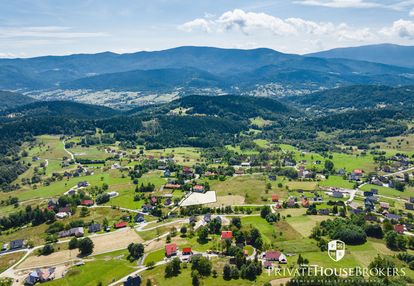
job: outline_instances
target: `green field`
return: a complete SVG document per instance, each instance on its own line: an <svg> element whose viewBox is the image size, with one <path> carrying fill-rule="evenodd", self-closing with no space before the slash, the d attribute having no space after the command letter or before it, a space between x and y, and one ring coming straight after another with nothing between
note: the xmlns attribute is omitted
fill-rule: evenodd
<svg viewBox="0 0 414 286"><path fill-rule="evenodd" d="M128 254L125 250L94 256L92 258L93 260L81 266L73 266L67 273L64 278L45 283L45 285L55 285L59 286L64 285L70 286L75 285L86 285L95 286L101 283L101 285L107 285L121 278L134 271L137 267L136 262L130 262L126 259Z"/></svg>
<svg viewBox="0 0 414 286"><path fill-rule="evenodd" d="M320 186L327 187L336 187L340 188L353 189L354 185L354 183L347 180L344 180L342 176L336 176L332 175L328 177L328 179L318 182L319 187Z"/></svg>

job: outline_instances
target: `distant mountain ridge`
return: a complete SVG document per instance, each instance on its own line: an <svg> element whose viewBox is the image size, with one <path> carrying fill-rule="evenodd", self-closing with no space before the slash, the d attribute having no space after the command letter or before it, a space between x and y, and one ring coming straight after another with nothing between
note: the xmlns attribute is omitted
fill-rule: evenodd
<svg viewBox="0 0 414 286"><path fill-rule="evenodd" d="M87 93L105 90L118 92L133 91L138 93L137 97L149 95L155 98L160 95L174 93L179 97L197 93L210 95L227 94L237 94L258 95L260 89L266 89L265 93L271 96L301 93L305 94L319 90L358 84L399 86L404 85L414 85L414 68L350 59L294 55L263 48L248 50L185 46L161 51L118 54L108 52L96 54L82 54L66 56L51 56L23 59L0 59L0 89L21 89L31 91L81 90ZM122 100L122 94L110 96L107 102ZM70 98L75 100L84 101L78 98Z"/></svg>
<svg viewBox="0 0 414 286"><path fill-rule="evenodd" d="M377 45L371 45L355 47L339 48L329 50L315 53L307 54L307 56L331 59L332 58L337 58L348 59L372 62L411 68L414 68L414 46L405 46L390 44L381 44Z"/></svg>

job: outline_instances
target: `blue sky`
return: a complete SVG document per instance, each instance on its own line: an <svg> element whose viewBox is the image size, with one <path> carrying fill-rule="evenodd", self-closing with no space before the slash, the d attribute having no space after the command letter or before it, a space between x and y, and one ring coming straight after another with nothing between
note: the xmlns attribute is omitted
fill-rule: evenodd
<svg viewBox="0 0 414 286"><path fill-rule="evenodd" d="M184 45L213 46L231 48L247 48L266 47L289 53L305 53L338 47L382 43L386 42L407 45L414 45L414 0L282 0L278 1L258 0L254 1L236 0L153 0L147 1L123 0L0 0L0 57L26 57L44 55L59 55L77 53L92 53L106 51L112 51L120 53L144 50L159 50Z"/></svg>

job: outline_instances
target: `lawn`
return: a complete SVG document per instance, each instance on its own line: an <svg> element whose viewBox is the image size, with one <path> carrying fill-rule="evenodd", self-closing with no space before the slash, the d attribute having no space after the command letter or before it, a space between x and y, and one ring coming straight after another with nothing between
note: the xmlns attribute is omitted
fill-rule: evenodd
<svg viewBox="0 0 414 286"><path fill-rule="evenodd" d="M13 265L17 262L24 256L25 252L17 252L13 253L7 254L1 256L0 263L0 273L1 273Z"/></svg>
<svg viewBox="0 0 414 286"><path fill-rule="evenodd" d="M136 270L136 262L130 262L126 259L128 254L126 250L122 250L100 255L92 256L93 260L82 266L73 266L62 279L57 279L43 284L48 285L66 286L79 285L88 285L92 286L99 285L107 285L114 281L118 280L132 272Z"/></svg>
<svg viewBox="0 0 414 286"><path fill-rule="evenodd" d="M373 185L372 184L369 184L362 186L361 190L365 191L369 191L372 189L377 189L379 195L383 195L383 196L399 198L400 197L408 199L408 198L414 194L414 192L407 191L401 192L395 189L386 187Z"/></svg>
<svg viewBox="0 0 414 286"><path fill-rule="evenodd" d="M76 146L73 148L67 149L74 154L75 158L79 159L100 160L104 160L107 158L113 156L110 154L105 152L104 147L104 146L92 146L86 147Z"/></svg>
<svg viewBox="0 0 414 286"><path fill-rule="evenodd" d="M321 221L329 219L330 218L325 216L309 215L302 215L300 216L296 216L288 217L286 218L286 222L294 229L298 232L304 237L309 237L313 228Z"/></svg>
<svg viewBox="0 0 414 286"><path fill-rule="evenodd" d="M169 278L165 278L164 272L165 270L165 265L159 266L152 269L140 273L143 279L143 285L147 284L147 279L151 280L152 285L165 286L173 286L192 285L191 278L191 265L187 265L187 269L182 266L185 264L181 264L181 272L178 276ZM262 285L266 282L275 279L275 276L269 276L267 272L264 271L260 277L257 277L256 281L253 281L242 279L228 281L224 280L222 276L223 268L224 264L228 262L228 259L224 258L214 258L212 262L213 262L213 268L218 272L218 277L215 278L211 276L206 278L201 278L201 285L208 286L220 286L237 285L241 286Z"/></svg>
<svg viewBox="0 0 414 286"><path fill-rule="evenodd" d="M217 181L219 180L210 181L210 188L215 191L218 197L223 196L239 196L244 198L244 204L258 204L263 203L263 198L265 201L269 200L272 194L276 194L282 197L287 193L279 189L276 182L272 182L272 189L266 195L266 185L267 181L264 176L258 175L243 175L229 178L224 181Z"/></svg>
<svg viewBox="0 0 414 286"><path fill-rule="evenodd" d="M340 188L353 189L354 185L354 183L347 180L344 180L342 176L335 176L331 175L325 180L318 183L319 186L328 187L336 187Z"/></svg>
<svg viewBox="0 0 414 286"><path fill-rule="evenodd" d="M175 148L168 148L162 149L146 150L144 155L151 155L157 158L164 157L173 157L176 163L176 164L186 166L191 166L202 161L201 156L200 149L196 148L188 147L179 147Z"/></svg>
<svg viewBox="0 0 414 286"><path fill-rule="evenodd" d="M162 261L165 257L165 252L164 248L157 250L147 254L145 257L144 261L144 265L146 265L150 262L155 262Z"/></svg>
<svg viewBox="0 0 414 286"><path fill-rule="evenodd" d="M138 201L134 201L134 196L136 195L135 190L135 186L129 181L125 182L122 182L118 184L114 184L110 185L110 191L115 191L120 194L116 197L112 198L106 205L118 206L130 209L140 209L144 203L144 200ZM166 179L161 176L163 172L157 171L153 171L155 172L150 172L143 175L138 181L138 185L151 183L155 185L155 189L157 190L166 183Z"/></svg>
<svg viewBox="0 0 414 286"><path fill-rule="evenodd" d="M111 170L103 173L95 169L94 175L77 177L69 179L64 179L60 181L56 181L52 183L48 186L40 186L36 189L22 190L13 191L5 193L0 193L0 200L6 199L9 196L14 196L19 198L19 201L31 200L32 199L59 197L61 195L79 182L83 181L87 181L90 185L95 186L101 186L105 183L110 186L114 184L125 183L129 182L130 179L128 177L122 178L121 173L117 170Z"/></svg>
<svg viewBox="0 0 414 286"><path fill-rule="evenodd" d="M335 153L329 153L332 157L331 161L334 163L335 169L344 168L348 173L355 169L362 169L366 172L375 171L375 164L373 160L373 156L369 154L367 155L361 155L361 152L355 152L355 154ZM319 170L323 168L325 160L329 159L324 157L319 154L311 152L302 152L293 146L288 145L284 144L279 144L280 148L286 152L293 152L295 156L296 161L307 160L306 168L310 168L314 167ZM321 164L317 165L313 164L316 160L320 160Z"/></svg>

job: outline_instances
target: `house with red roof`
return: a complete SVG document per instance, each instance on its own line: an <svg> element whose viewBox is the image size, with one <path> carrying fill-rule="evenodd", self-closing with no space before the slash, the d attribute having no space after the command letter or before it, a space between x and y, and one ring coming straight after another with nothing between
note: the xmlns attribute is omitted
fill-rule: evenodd
<svg viewBox="0 0 414 286"><path fill-rule="evenodd" d="M116 229L123 228L127 226L127 222L123 221L116 223L114 226Z"/></svg>
<svg viewBox="0 0 414 286"><path fill-rule="evenodd" d="M276 195L272 195L272 202L278 202L279 201L279 197Z"/></svg>
<svg viewBox="0 0 414 286"><path fill-rule="evenodd" d="M93 200L82 200L81 203L81 205L86 206L91 206L95 203L94 202Z"/></svg>
<svg viewBox="0 0 414 286"><path fill-rule="evenodd" d="M165 254L168 258L169 257L173 256L177 254L177 247L176 243L169 243L171 244L166 244L165 247Z"/></svg>
<svg viewBox="0 0 414 286"><path fill-rule="evenodd" d="M221 239L223 240L227 240L227 239L231 240L233 237L232 231L222 231L221 234Z"/></svg>
<svg viewBox="0 0 414 286"><path fill-rule="evenodd" d="M303 199L301 203L303 207L308 208L309 206L309 200L307 199Z"/></svg>
<svg viewBox="0 0 414 286"><path fill-rule="evenodd" d="M267 251L264 256L265 260L268 261L276 261L280 263L285 264L287 263L287 259L285 255L279 251Z"/></svg>
<svg viewBox="0 0 414 286"><path fill-rule="evenodd" d="M202 185L195 185L193 188L194 193L195 192L202 193L205 191L205 187Z"/></svg>
<svg viewBox="0 0 414 286"><path fill-rule="evenodd" d="M183 247L182 254L183 255L191 255L192 253L192 249L189 247L185 247L184 249Z"/></svg>
<svg viewBox="0 0 414 286"><path fill-rule="evenodd" d="M405 230L405 226L401 224L396 224L394 227L395 232L402 234L403 234Z"/></svg>

